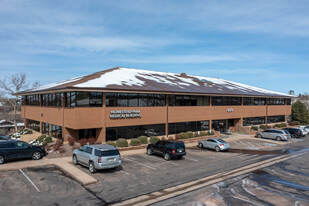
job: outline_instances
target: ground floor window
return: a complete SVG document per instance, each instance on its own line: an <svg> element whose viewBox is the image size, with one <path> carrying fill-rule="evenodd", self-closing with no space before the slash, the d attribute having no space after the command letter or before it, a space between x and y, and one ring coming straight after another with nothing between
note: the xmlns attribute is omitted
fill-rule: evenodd
<svg viewBox="0 0 309 206"><path fill-rule="evenodd" d="M135 126L117 127L112 127L106 128L106 141L112 140L113 141L114 141L120 138L130 139L135 138L139 136L145 135L148 136L157 136L164 135L165 133L165 124L156 124L152 125L139 125Z"/></svg>
<svg viewBox="0 0 309 206"><path fill-rule="evenodd" d="M278 116L268 116L267 119L267 123L271 123L284 122L285 120L285 116L284 115L280 115Z"/></svg>
<svg viewBox="0 0 309 206"><path fill-rule="evenodd" d="M40 122L38 121L27 119L27 127L35 131L40 132Z"/></svg>
<svg viewBox="0 0 309 206"><path fill-rule="evenodd" d="M96 129L80 129L79 132L79 139L82 139L87 138L85 139L92 138L96 138Z"/></svg>
<svg viewBox="0 0 309 206"><path fill-rule="evenodd" d="M248 118L243 118L243 126L259 125L264 124L265 124L265 117L250 117Z"/></svg>
<svg viewBox="0 0 309 206"><path fill-rule="evenodd" d="M182 132L193 131L193 132L196 131L209 130L209 121L195 121L191 122L187 122L169 123L168 126L168 134L177 134Z"/></svg>
<svg viewBox="0 0 309 206"><path fill-rule="evenodd" d="M42 133L57 138L62 138L62 127L60 126L47 123L44 123L43 121L42 126Z"/></svg>

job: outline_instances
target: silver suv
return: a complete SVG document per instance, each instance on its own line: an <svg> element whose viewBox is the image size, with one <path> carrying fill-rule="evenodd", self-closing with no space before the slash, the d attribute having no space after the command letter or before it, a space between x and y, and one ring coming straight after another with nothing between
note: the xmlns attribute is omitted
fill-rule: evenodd
<svg viewBox="0 0 309 206"><path fill-rule="evenodd" d="M278 141L284 140L288 140L291 139L290 133L289 132L285 130L275 129L269 129L265 130L261 132L257 132L256 135L257 138L265 138L274 139Z"/></svg>
<svg viewBox="0 0 309 206"><path fill-rule="evenodd" d="M84 166L89 167L89 171L92 173L96 173L96 170L105 169L110 169L115 168L121 165L121 157L119 152L117 148L113 146L105 144L98 144L96 145L86 145L79 149L75 149L73 152L73 162L75 165L80 164Z"/></svg>

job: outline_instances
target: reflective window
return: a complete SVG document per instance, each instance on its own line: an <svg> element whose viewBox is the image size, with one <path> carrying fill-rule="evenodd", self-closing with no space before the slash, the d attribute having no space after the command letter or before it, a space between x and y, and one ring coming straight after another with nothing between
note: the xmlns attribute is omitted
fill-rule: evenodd
<svg viewBox="0 0 309 206"><path fill-rule="evenodd" d="M244 97L243 100L243 104L246 105L265 105L266 103L266 98L262 98L248 97Z"/></svg>
<svg viewBox="0 0 309 206"><path fill-rule="evenodd" d="M143 135L146 136L160 136L165 134L165 124L156 124L154 125L139 125L135 126L119 127L112 127L106 128L106 141L110 140L114 141L120 138L129 139L136 138Z"/></svg>
<svg viewBox="0 0 309 206"><path fill-rule="evenodd" d="M40 104L40 95L26 95L25 98L25 103L26 105L39 106Z"/></svg>
<svg viewBox="0 0 309 206"><path fill-rule="evenodd" d="M40 122L38 121L33 120L29 119L27 119L26 123L27 121L27 127L35 131L40 132Z"/></svg>
<svg viewBox="0 0 309 206"><path fill-rule="evenodd" d="M47 123L43 122L42 125L42 133L57 138L62 138L62 127L60 126Z"/></svg>
<svg viewBox="0 0 309 206"><path fill-rule="evenodd" d="M103 95L103 93L99 92L69 92L67 93L66 94L66 107L102 107Z"/></svg>
<svg viewBox="0 0 309 206"><path fill-rule="evenodd" d="M243 118L243 126L259 125L264 124L265 124L265 117L250 117L248 118Z"/></svg>
<svg viewBox="0 0 309 206"><path fill-rule="evenodd" d="M192 122L187 122L169 123L168 126L168 134L177 134L183 132L192 131L192 132L205 130L209 130L209 121L196 121Z"/></svg>
<svg viewBox="0 0 309 206"><path fill-rule="evenodd" d="M271 123L284 122L285 120L285 116L284 115L280 115L278 116L268 116L267 119L267 123Z"/></svg>
<svg viewBox="0 0 309 206"><path fill-rule="evenodd" d="M209 96L205 96L187 95L169 95L169 106L209 106L210 97Z"/></svg>
<svg viewBox="0 0 309 206"><path fill-rule="evenodd" d="M268 98L267 100L267 104L270 105L285 105L285 99L283 98Z"/></svg>
<svg viewBox="0 0 309 206"><path fill-rule="evenodd" d="M213 96L212 99L212 105L215 106L223 106L238 105L242 105L242 102L241 97L237 97L223 96Z"/></svg>
<svg viewBox="0 0 309 206"><path fill-rule="evenodd" d="M63 93L56 93L54 94L42 94L42 106L47 106L58 107L62 107Z"/></svg>
<svg viewBox="0 0 309 206"><path fill-rule="evenodd" d="M106 93L106 106L109 107L136 107L157 106L165 106L165 102L166 102L164 94L144 94L124 93Z"/></svg>
<svg viewBox="0 0 309 206"><path fill-rule="evenodd" d="M291 105L291 99L286 99L286 103L287 105Z"/></svg>

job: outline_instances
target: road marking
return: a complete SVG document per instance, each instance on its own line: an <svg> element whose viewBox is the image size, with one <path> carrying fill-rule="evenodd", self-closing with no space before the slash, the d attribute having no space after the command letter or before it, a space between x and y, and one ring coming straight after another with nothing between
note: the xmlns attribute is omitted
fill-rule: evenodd
<svg viewBox="0 0 309 206"><path fill-rule="evenodd" d="M241 141L238 141L244 145L247 145Z"/></svg>
<svg viewBox="0 0 309 206"><path fill-rule="evenodd" d="M125 160L127 160L139 165L141 165L150 169L156 170L156 168L143 164L135 161L127 158L122 158Z"/></svg>
<svg viewBox="0 0 309 206"><path fill-rule="evenodd" d="M122 170L119 172L121 172L127 175L131 175L130 174Z"/></svg>
<svg viewBox="0 0 309 206"><path fill-rule="evenodd" d="M147 157L155 160L159 160L160 159L147 155L143 155L141 156L146 156ZM178 166L179 164L169 161L168 163ZM166 160L165 163L167 163ZM162 162L162 161L161 160L161 162Z"/></svg>
<svg viewBox="0 0 309 206"><path fill-rule="evenodd" d="M247 144L251 146L256 147L257 145L253 144L254 143L247 142ZM258 147L260 147L260 146L259 144Z"/></svg>
<svg viewBox="0 0 309 206"><path fill-rule="evenodd" d="M25 173L20 169L19 170L27 179L34 187L39 193L40 191L37 187Z"/></svg>
<svg viewBox="0 0 309 206"><path fill-rule="evenodd" d="M184 159L186 159L196 162L198 162L198 160L185 157Z"/></svg>

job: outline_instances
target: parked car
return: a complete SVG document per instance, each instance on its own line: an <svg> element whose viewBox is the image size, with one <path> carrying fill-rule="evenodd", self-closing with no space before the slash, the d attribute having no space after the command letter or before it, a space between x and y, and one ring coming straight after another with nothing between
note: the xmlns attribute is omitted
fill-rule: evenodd
<svg viewBox="0 0 309 206"><path fill-rule="evenodd" d="M156 143L157 144L148 144L147 149L147 153L148 155L157 154L163 156L165 160L169 160L173 158L177 158L181 159L184 155L186 155L185 145L184 142L180 141L163 140L161 140Z"/></svg>
<svg viewBox="0 0 309 206"><path fill-rule="evenodd" d="M198 146L201 148L213 149L217 151L217 152L226 150L226 151L230 149L230 144L221 139L215 138L210 138L212 139L203 140L199 141Z"/></svg>
<svg viewBox="0 0 309 206"><path fill-rule="evenodd" d="M119 152L117 148L113 146L105 144L98 144L94 145L86 145L79 149L75 149L73 152L73 164L77 165L78 164L88 167L90 172L94 174L97 170L106 169L113 169L121 165L121 157Z"/></svg>
<svg viewBox="0 0 309 206"><path fill-rule="evenodd" d="M10 136L6 136L0 135L0 140L10 140L12 138Z"/></svg>
<svg viewBox="0 0 309 206"><path fill-rule="evenodd" d="M289 132L292 138L298 138L303 137L305 136L300 128L286 128L282 129L285 130Z"/></svg>
<svg viewBox="0 0 309 206"><path fill-rule="evenodd" d="M256 137L259 138L266 138L273 139L278 141L285 140L289 140L291 137L289 131L288 131L284 129L283 130L279 129L266 129L266 130L259 132L256 133Z"/></svg>
<svg viewBox="0 0 309 206"><path fill-rule="evenodd" d="M309 125L307 126L300 126L300 128L302 131L304 136L308 134L309 132Z"/></svg>
<svg viewBox="0 0 309 206"><path fill-rule="evenodd" d="M0 164L2 164L6 161L8 160L21 159L31 158L34 160L38 160L47 155L45 148L43 147L31 145L25 142L17 140L2 140L4 141L0 141Z"/></svg>

